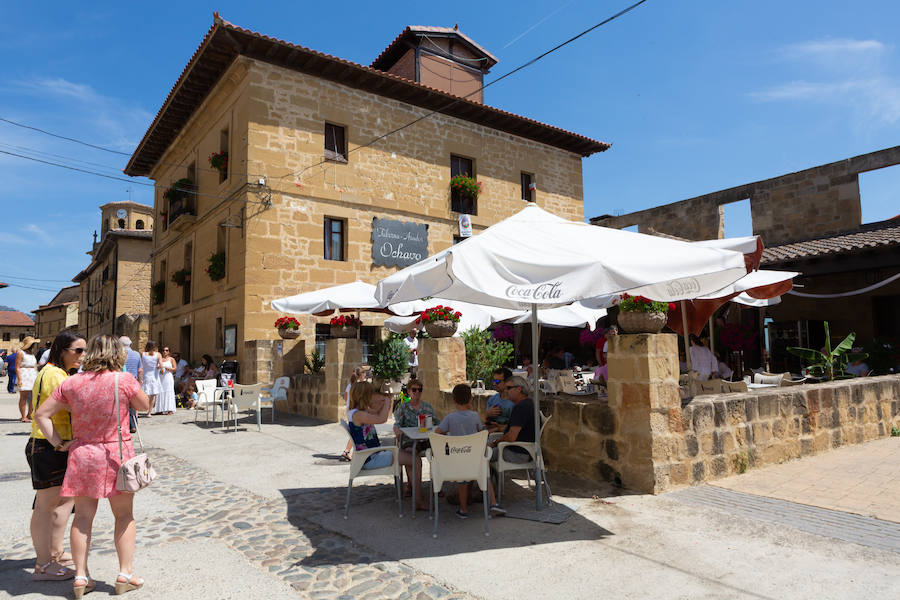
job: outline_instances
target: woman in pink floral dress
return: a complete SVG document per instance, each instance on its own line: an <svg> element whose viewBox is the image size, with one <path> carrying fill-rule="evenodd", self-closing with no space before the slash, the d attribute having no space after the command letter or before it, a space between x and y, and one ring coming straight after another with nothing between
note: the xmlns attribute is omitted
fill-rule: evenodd
<svg viewBox="0 0 900 600"><path fill-rule="evenodd" d="M121 427L124 461L134 456L128 420L128 409L149 410L149 400L134 377L122 371L126 355L124 348L115 337L101 334L91 339L88 344L81 373L68 378L56 388L50 398L44 401L34 415L40 429L54 447L69 452L68 464L60 495L75 498L75 516L71 529L71 547L76 570L74 585L75 598L79 598L94 588L87 565L92 526L99 498L108 498L115 520L115 543L120 565L120 571L115 585L117 593L139 588L144 581L134 575L133 565L136 531L133 515L133 493L120 492L114 487L120 463L117 428ZM63 442L55 430L50 416L62 408L68 409L72 414L73 442ZM119 410L116 416L114 386L117 379L119 392Z"/></svg>

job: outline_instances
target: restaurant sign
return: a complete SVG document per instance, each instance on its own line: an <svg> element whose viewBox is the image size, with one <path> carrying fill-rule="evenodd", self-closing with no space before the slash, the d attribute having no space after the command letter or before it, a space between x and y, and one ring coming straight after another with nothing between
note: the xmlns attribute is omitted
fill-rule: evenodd
<svg viewBox="0 0 900 600"><path fill-rule="evenodd" d="M373 262L377 265L405 267L414 264L427 257L427 225L416 223L374 218L372 228L372 250Z"/></svg>

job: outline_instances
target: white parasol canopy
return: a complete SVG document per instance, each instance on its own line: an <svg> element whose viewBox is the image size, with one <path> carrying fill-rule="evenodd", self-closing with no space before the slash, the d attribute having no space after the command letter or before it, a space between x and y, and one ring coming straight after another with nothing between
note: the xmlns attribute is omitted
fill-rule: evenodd
<svg viewBox="0 0 900 600"><path fill-rule="evenodd" d="M361 281L355 281L351 283L334 286L271 301L272 308L280 312L292 314L327 314L335 310L355 310L378 309L382 306L375 298L375 286Z"/></svg>
<svg viewBox="0 0 900 600"><path fill-rule="evenodd" d="M602 297L604 301L592 307L604 308L613 296L625 292L644 295L655 300L670 301L713 293L747 274L742 253L694 246L688 243L565 220L532 204L513 216L450 248L385 278L377 285L376 298L385 304L407 301L429 296L435 296L485 305L520 309L531 308L533 353L536 359L538 310L567 305L580 300ZM534 374L534 397L535 424L540 424L540 404L536 368ZM536 473L537 507L541 509L543 473ZM537 465L541 468L540 436L536 436Z"/></svg>

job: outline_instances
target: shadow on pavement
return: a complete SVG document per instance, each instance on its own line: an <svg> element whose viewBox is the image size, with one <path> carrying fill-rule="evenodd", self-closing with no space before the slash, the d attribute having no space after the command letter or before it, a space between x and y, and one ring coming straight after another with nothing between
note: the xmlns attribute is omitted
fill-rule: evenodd
<svg viewBox="0 0 900 600"><path fill-rule="evenodd" d="M488 521L490 536L484 536L483 508L480 501L469 506L469 518L463 521L455 516L456 507L443 499L439 500L439 525L438 538L431 537L434 523L425 512L418 512L412 519L410 498L403 498L403 518L399 517L394 485L385 483L373 485L358 484L353 486L349 519L343 519L347 487L329 488L281 489L287 503L287 520L308 538L315 551L298 563L305 566L322 566L343 564L356 559L347 555L342 538L349 539L366 556L365 549L372 549L368 560L379 560L378 555L394 560L414 558L448 556L482 551L583 540L599 540L615 534L581 515L576 511L565 521L559 525L511 518L492 518ZM533 488L526 488L524 480L520 482L508 479L503 503L510 506L534 501ZM577 496L556 497L555 501L579 507L591 502L602 501L596 496L582 492Z"/></svg>

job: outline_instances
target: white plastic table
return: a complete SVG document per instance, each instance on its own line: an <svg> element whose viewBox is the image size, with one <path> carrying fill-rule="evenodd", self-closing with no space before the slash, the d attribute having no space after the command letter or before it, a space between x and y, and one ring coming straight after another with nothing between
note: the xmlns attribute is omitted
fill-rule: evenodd
<svg viewBox="0 0 900 600"><path fill-rule="evenodd" d="M427 440L430 433L433 432L434 427L429 428L423 432L417 427L404 427L400 428L402 434L412 440L412 453L413 457L411 470L412 474L410 485L412 490L412 508L411 510L412 518L415 518L416 512L416 499L417 487L416 483L417 467L417 446L418 442Z"/></svg>

